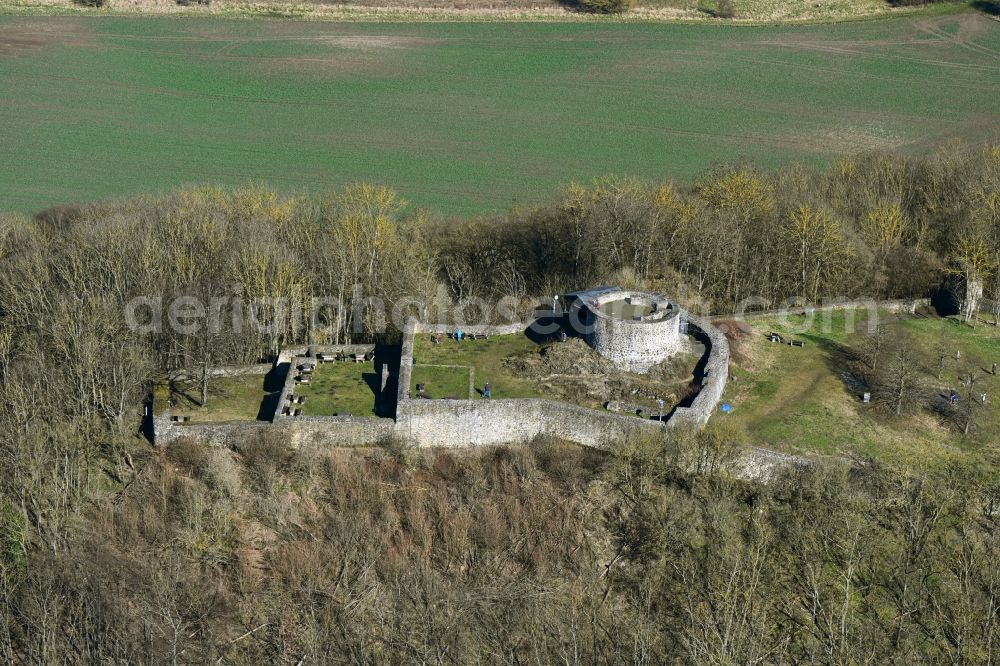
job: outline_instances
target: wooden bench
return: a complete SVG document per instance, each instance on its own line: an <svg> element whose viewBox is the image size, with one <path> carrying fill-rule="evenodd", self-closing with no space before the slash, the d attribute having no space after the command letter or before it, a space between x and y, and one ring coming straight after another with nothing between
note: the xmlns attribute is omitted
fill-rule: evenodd
<svg viewBox="0 0 1000 666"><path fill-rule="evenodd" d="M489 340L489 335L485 333L472 333L469 337L474 340Z"/></svg>
<svg viewBox="0 0 1000 666"><path fill-rule="evenodd" d="M803 347L806 345L805 341L797 340L789 340L789 346Z"/></svg>

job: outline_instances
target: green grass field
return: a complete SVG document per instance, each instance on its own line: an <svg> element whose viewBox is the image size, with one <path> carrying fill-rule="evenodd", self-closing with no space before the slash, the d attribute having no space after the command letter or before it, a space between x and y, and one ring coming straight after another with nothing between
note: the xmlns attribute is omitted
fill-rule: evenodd
<svg viewBox="0 0 1000 666"><path fill-rule="evenodd" d="M320 364L317 368L310 383L296 385L294 394L306 397L306 402L301 407L304 416L330 416L349 413L355 416L375 416L375 391L379 379L370 363L363 364L339 362Z"/></svg>
<svg viewBox="0 0 1000 666"><path fill-rule="evenodd" d="M208 386L208 401L203 407L200 403L200 384L196 381L177 382L168 396L175 402L171 413L178 416L189 416L192 423L205 423L237 421L270 420L274 408L267 400L271 393L265 390L265 382L263 376L253 375L210 379Z"/></svg>
<svg viewBox="0 0 1000 666"><path fill-rule="evenodd" d="M715 419L730 419L743 426L756 444L790 452L869 456L893 464L909 466L938 465L974 454L995 446L1000 428L1000 377L990 374L992 363L1000 360L1000 329L982 322L973 329L953 319L882 317L892 326L904 328L922 353L919 365L923 398L918 408L898 419L888 408L861 404L861 391L843 376L849 369L842 361L838 349L859 350L866 330L864 313L857 313L853 326L842 313L834 313L827 324L818 318L815 325L803 327L803 318L751 320L755 334L740 345L738 359L731 369L737 380L729 383L724 398L735 407L729 416L717 415ZM962 375L970 370L975 375L977 389L991 396L985 406L977 407L976 428L967 436L926 407L951 387L960 387ZM938 378L933 349L943 335L948 347L961 352L961 360L947 359ZM776 331L807 342L803 349L767 342L768 331Z"/></svg>
<svg viewBox="0 0 1000 666"><path fill-rule="evenodd" d="M317 190L363 179L389 184L412 202L463 215L546 200L558 186L610 173L653 179L688 178L716 162L750 158L766 166L798 161L823 164L837 154L874 147L920 150L949 138L981 139L996 132L1000 91L1000 24L972 13L839 24L764 27L638 23L353 23L201 17L0 16L0 97L3 107L0 210L33 211L52 204L131 195L196 182L265 182L282 190Z"/></svg>
<svg viewBox="0 0 1000 666"><path fill-rule="evenodd" d="M470 368L440 365L417 365L412 368L410 392L414 396L421 396L416 387L422 384L424 388L423 397L434 399L465 399L479 397L470 383Z"/></svg>
<svg viewBox="0 0 1000 666"><path fill-rule="evenodd" d="M411 378L411 395L416 395L416 383L425 383L428 395L433 398L455 398L466 399L468 395L468 367L475 369L473 399L480 399L486 380L491 381L492 398L526 398L545 397L544 392L536 383L523 377L519 377L504 367L504 358L534 353L539 347L525 335L492 336L487 340L465 340L460 343L446 338L439 346L431 343L429 334L418 334L414 341L413 357L415 361Z"/></svg>
<svg viewBox="0 0 1000 666"><path fill-rule="evenodd" d="M720 22L718 0L636 0L635 5L628 13L613 15L591 14L573 11L568 3L557 0L353 0L349 4L303 3L296 0L273 0L265 4L248 0L214 0L208 5L193 3L183 6L171 3L129 0L110 0L100 10L101 15L152 15L193 16L201 18L207 15L243 18L292 18L300 20L426 22L456 21L503 22L614 22L685 21ZM892 5L882 0L826 0L821 3L814 0L731 0L735 14L731 22L747 23L810 22L856 20L891 15L937 15L954 12L971 4L966 0L950 0L929 5L904 6ZM6 14L31 15L69 15L96 12L72 0L0 0L0 11Z"/></svg>

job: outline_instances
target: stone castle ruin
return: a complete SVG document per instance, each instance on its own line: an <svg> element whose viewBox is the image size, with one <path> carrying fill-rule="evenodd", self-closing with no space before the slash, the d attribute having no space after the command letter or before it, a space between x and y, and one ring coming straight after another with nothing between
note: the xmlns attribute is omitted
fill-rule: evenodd
<svg viewBox="0 0 1000 666"><path fill-rule="evenodd" d="M152 409L153 440L163 446L184 435L220 443L251 432L268 430L285 432L294 446L370 446L394 438L419 446L458 446L527 443L538 436L551 436L598 448L610 448L631 436L653 435L678 426L702 428L716 408L728 379L729 349L725 336L706 318L694 316L662 296L612 287L600 287L561 296L562 306L527 323L462 327L466 336L536 335L542 329L549 338L579 337L618 368L629 373L644 373L691 346L686 335L691 334L703 347L696 393L668 413L653 418L628 415L542 398L474 399L470 391L469 399L425 399L411 394L415 339L419 335L440 336L456 334L456 325L428 325L411 318L404 328L397 362L373 357L379 388L375 396L377 416L304 416L296 413L296 377L337 355L362 351L316 346L285 350L269 371L282 376L282 388L270 420L217 423L179 423L163 405Z"/></svg>
<svg viewBox="0 0 1000 666"><path fill-rule="evenodd" d="M569 294L563 297L566 324L569 329L578 332L595 351L629 372L645 373L653 366L668 359L679 351L682 345L679 309L664 297L639 291L628 291L615 287L601 287Z"/></svg>

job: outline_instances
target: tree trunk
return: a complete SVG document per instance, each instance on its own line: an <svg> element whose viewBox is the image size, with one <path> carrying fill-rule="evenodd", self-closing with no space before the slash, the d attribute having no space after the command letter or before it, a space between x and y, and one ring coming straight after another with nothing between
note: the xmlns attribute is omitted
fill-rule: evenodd
<svg viewBox="0 0 1000 666"><path fill-rule="evenodd" d="M202 365L201 382L201 405L202 407L206 406L208 394L208 385L209 373L208 371L209 363L207 358L205 358Z"/></svg>

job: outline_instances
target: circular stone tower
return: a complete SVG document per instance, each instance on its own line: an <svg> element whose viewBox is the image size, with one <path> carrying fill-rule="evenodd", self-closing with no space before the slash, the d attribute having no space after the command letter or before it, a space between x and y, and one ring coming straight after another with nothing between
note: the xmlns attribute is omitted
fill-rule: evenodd
<svg viewBox="0 0 1000 666"><path fill-rule="evenodd" d="M567 325L571 331L579 335L596 351L629 372L646 373L653 366L681 351L680 320L679 308L663 296L615 287L600 287L594 289L568 294L564 297Z"/></svg>

